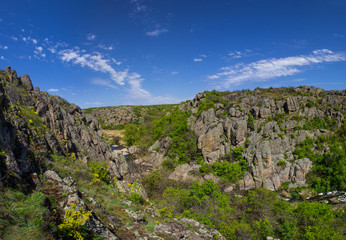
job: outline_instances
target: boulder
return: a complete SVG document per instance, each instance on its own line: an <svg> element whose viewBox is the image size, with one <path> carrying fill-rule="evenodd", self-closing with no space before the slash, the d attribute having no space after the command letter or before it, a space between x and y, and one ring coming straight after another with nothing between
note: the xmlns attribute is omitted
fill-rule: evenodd
<svg viewBox="0 0 346 240"><path fill-rule="evenodd" d="M22 83L26 88L28 91L32 91L34 90L32 82L30 78L27 74L24 74L21 78Z"/></svg>
<svg viewBox="0 0 346 240"><path fill-rule="evenodd" d="M284 105L285 111L289 113L291 113L295 112L299 110L299 105L296 97L291 97L286 99L286 103Z"/></svg>

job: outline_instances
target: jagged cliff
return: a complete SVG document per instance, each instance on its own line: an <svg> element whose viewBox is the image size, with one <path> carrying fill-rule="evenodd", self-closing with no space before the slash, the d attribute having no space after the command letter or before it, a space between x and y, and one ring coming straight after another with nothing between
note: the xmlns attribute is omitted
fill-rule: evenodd
<svg viewBox="0 0 346 240"><path fill-rule="evenodd" d="M228 154L231 148L241 146L247 149L242 153L249 165L248 171L244 175L244 179L239 182L239 187L246 190L256 187L262 187L272 190L278 190L281 184L288 181L292 183L291 186L304 186L307 173L313 164L309 158L297 159L293 153L296 146L307 138L316 139L320 136L329 136L340 127L345 116L346 102L346 91L325 91L319 88L311 87L299 87L297 88L259 89L252 91L245 91L217 93L208 92L199 94L191 101L181 104L180 108L192 112L189 123L193 131L197 136L198 146L207 162L212 163L222 156ZM312 123L314 119L323 119L325 126L315 126L303 128L304 124ZM203 111L203 103L213 103L211 108ZM321 151L327 152L328 148Z"/></svg>

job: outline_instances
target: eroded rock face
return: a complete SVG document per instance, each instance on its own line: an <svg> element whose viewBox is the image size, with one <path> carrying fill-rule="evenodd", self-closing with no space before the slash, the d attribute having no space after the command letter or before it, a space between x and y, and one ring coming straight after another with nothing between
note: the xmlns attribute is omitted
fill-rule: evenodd
<svg viewBox="0 0 346 240"><path fill-rule="evenodd" d="M205 94L200 92L192 101L181 104L181 109L190 111L192 115L188 121L191 128L197 136L197 143L207 163L212 164L224 155L230 152L232 148L241 146L247 148L243 155L248 163L249 167L242 180L238 183L240 188L245 190L257 187L262 187L273 190L277 190L283 182L295 182L294 186L305 186L306 175L311 167L311 161L307 159L294 160L293 152L297 144L303 141L308 137L314 139L323 134L329 135L333 134L324 129L318 129L310 131L295 129L299 126L302 127L307 120L317 117L323 118L328 117L336 120L336 125L340 127L346 107L345 91L325 91L319 88L302 86L297 88L284 89L273 89L267 91L282 97L267 97L266 93L262 94L264 90L256 90L252 92L242 91L225 94L222 100L223 104L216 104L209 110L199 113L198 107L201 101L205 101ZM227 103L231 103L231 107L227 108ZM253 120L249 121L249 113ZM286 94L280 91L285 90ZM324 152L329 151L325 148Z"/></svg>

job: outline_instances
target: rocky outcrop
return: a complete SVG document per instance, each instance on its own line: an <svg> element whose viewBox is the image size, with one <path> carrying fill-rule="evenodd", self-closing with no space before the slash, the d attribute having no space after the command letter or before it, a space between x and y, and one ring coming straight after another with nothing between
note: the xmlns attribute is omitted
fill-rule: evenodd
<svg viewBox="0 0 346 240"><path fill-rule="evenodd" d="M222 104L214 104L214 107L200 113L198 107L202 101L207 101L210 93L199 93L192 101L181 104L180 109L191 112L191 116L188 122L192 130L197 136L197 144L203 155L206 162L211 164L232 150L232 148L241 146L246 148L244 155L248 163L249 167L243 178L238 184L240 188L245 190L257 187L262 187L273 190L277 190L283 182L292 182L291 187L305 185L306 175L311 167L311 159L294 159L293 152L297 144L303 141L308 137L315 139L322 134L332 134L324 129L317 129L313 131L301 130L306 122L317 117L323 119L327 117L336 120L336 126L340 126L345 114L346 99L343 97L346 91L325 91L319 88L302 86L297 88L263 89L258 89L254 91L223 92L219 93L218 97Z"/></svg>
<svg viewBox="0 0 346 240"><path fill-rule="evenodd" d="M135 114L134 107L130 106L122 106L118 107L115 107L99 108L96 110L92 109L84 111L94 118L98 119L102 127L106 128L110 128L113 126L119 125L127 123L131 123L139 119L137 115Z"/></svg>
<svg viewBox="0 0 346 240"><path fill-rule="evenodd" d="M57 96L52 96L45 92L41 92L38 88L33 91L33 86L29 76L24 74L20 79L14 70L9 67L5 71L1 71L0 75L1 79L0 84L0 101L1 105L0 120L0 130L1 134L0 143L0 147L2 150L1 161L4 165L0 173L4 178L4 182L11 183L25 182L33 187L35 184L30 177L34 172L38 175L45 170L45 163L51 161L51 154L70 156L85 162L96 161L108 162L112 169L111 175L119 179L125 178L119 171L126 175L128 173L122 169L123 161L112 154L112 150L102 139L102 133L98 128L98 120L89 116L84 116L80 108Z"/></svg>
<svg viewBox="0 0 346 240"><path fill-rule="evenodd" d="M80 209L82 208L87 211L89 210L88 206L85 203L81 198L81 194L78 190L72 177L68 177L61 179L56 172L49 170L44 173L45 182L42 188L43 192L49 197L53 199L58 203L56 209L63 221L64 217L65 211L73 207L76 209ZM97 218L95 213L91 211L91 214L87 220L85 224L86 227L96 234L101 236L107 239L116 240L121 239L109 229Z"/></svg>
<svg viewBox="0 0 346 240"><path fill-rule="evenodd" d="M26 90L31 91L33 91L34 90L31 79L30 78L27 74L24 74L21 78L22 84L25 86Z"/></svg>
<svg viewBox="0 0 346 240"><path fill-rule="evenodd" d="M183 218L179 220L181 223L174 222L170 222L162 224L159 224L155 226L155 232L163 234L165 236L175 239L185 239L204 240L215 239L226 240L226 238L219 233L219 232L200 223L190 219ZM183 224L188 225L195 230L187 230L183 225Z"/></svg>

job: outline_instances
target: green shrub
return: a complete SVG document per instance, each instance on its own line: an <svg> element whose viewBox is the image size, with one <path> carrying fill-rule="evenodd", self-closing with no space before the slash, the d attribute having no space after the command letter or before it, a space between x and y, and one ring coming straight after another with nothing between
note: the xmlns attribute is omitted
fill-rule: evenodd
<svg viewBox="0 0 346 240"><path fill-rule="evenodd" d="M145 202L145 201L140 194L136 192L132 192L128 197L129 200L137 204L143 205Z"/></svg>
<svg viewBox="0 0 346 240"><path fill-rule="evenodd" d="M91 162L90 167L93 173L94 177L94 178L99 179L107 183L109 183L109 173L107 168L104 163L98 162Z"/></svg>
<svg viewBox="0 0 346 240"><path fill-rule="evenodd" d="M217 162L213 163L212 168L212 172L218 176L222 177L226 179L231 182L235 182L240 179L241 179L244 173L244 172L240 163L230 163L226 161L222 162Z"/></svg>
<svg viewBox="0 0 346 240"><path fill-rule="evenodd" d="M172 218L173 216L173 214L171 210L170 210L166 207L159 209L156 211L158 212L160 217L165 219L169 218Z"/></svg>
<svg viewBox="0 0 346 240"><path fill-rule="evenodd" d="M248 119L247 126L252 132L254 129L254 118L250 112L248 114Z"/></svg>
<svg viewBox="0 0 346 240"><path fill-rule="evenodd" d="M326 121L318 116L317 115L314 119L310 120L305 123L303 129L304 127L304 130L322 129L326 129L327 128L327 124Z"/></svg>
<svg viewBox="0 0 346 240"><path fill-rule="evenodd" d="M71 209L66 209L64 219L62 223L58 225L58 227L62 234L70 236L78 240L83 240L86 234L86 229L84 226L85 223L89 218L91 214L91 211L86 211L82 208L84 207L77 208L75 204L71 204Z"/></svg>
<svg viewBox="0 0 346 240"><path fill-rule="evenodd" d="M286 166L287 164L287 162L283 160L279 160L278 164L276 165L281 166Z"/></svg>

